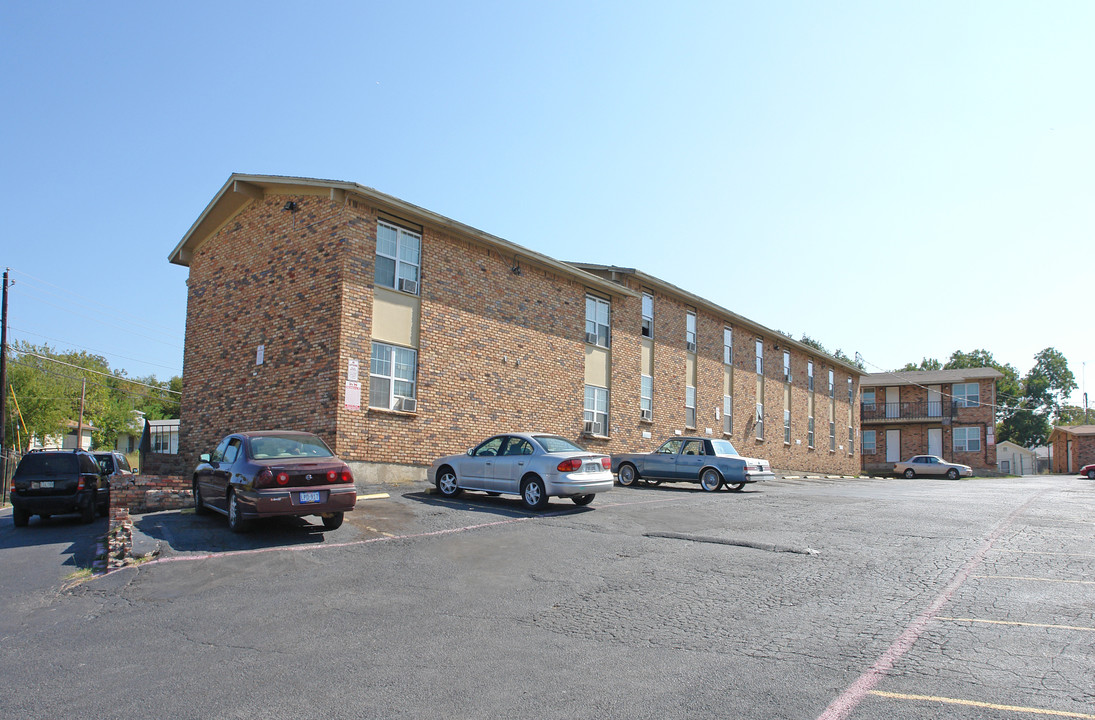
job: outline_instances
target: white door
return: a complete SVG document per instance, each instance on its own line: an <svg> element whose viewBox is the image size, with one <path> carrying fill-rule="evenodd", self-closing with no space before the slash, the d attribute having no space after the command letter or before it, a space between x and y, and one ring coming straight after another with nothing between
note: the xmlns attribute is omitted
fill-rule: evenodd
<svg viewBox="0 0 1095 720"><path fill-rule="evenodd" d="M901 462L900 430L886 430L886 462Z"/></svg>
<svg viewBox="0 0 1095 720"><path fill-rule="evenodd" d="M900 416L899 412L900 408L900 392L898 387L886 387L886 418L896 418Z"/></svg>
<svg viewBox="0 0 1095 720"><path fill-rule="evenodd" d="M942 417L942 394L940 385L928 386L928 417ZM941 455L941 452L935 452L929 449L929 454L934 454Z"/></svg>
<svg viewBox="0 0 1095 720"><path fill-rule="evenodd" d="M942 428L928 428L928 454L942 457Z"/></svg>
<svg viewBox="0 0 1095 720"><path fill-rule="evenodd" d="M1073 463L1073 444L1071 440L1067 440L1067 467L1066 472L1070 473L1074 472Z"/></svg>

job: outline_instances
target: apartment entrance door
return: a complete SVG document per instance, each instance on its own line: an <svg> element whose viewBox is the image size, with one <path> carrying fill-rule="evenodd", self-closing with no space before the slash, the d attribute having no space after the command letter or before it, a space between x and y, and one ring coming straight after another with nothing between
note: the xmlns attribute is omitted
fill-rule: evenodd
<svg viewBox="0 0 1095 720"><path fill-rule="evenodd" d="M942 440L942 428L928 428L928 449L927 451L929 455L935 455L941 457L943 453L942 449L943 445Z"/></svg>

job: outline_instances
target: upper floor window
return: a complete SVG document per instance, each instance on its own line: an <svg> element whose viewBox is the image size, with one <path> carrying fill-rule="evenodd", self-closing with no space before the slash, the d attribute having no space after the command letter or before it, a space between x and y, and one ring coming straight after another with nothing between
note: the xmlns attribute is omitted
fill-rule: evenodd
<svg viewBox="0 0 1095 720"><path fill-rule="evenodd" d="M958 407L978 407L979 403L979 383L957 383L953 385L952 395Z"/></svg>
<svg viewBox="0 0 1095 720"><path fill-rule="evenodd" d="M724 330L724 363L727 365L732 365L733 361L732 328L726 327Z"/></svg>
<svg viewBox="0 0 1095 720"><path fill-rule="evenodd" d="M587 294L586 299L586 342L608 348L610 341L610 302Z"/></svg>
<svg viewBox="0 0 1095 720"><path fill-rule="evenodd" d="M755 342L755 351L756 355L755 362L755 371L758 376L763 376L764 360L763 340L757 339Z"/></svg>
<svg viewBox="0 0 1095 720"><path fill-rule="evenodd" d="M373 342L371 353L369 400L370 407L413 412L416 408L415 378L416 374L416 350Z"/></svg>
<svg viewBox="0 0 1095 720"><path fill-rule="evenodd" d="M814 383L814 364L811 359L808 363L808 391L813 392L815 388Z"/></svg>
<svg viewBox="0 0 1095 720"><path fill-rule="evenodd" d="M851 406L854 402L854 382L852 377L848 377L847 382L848 402Z"/></svg>
<svg viewBox="0 0 1095 720"><path fill-rule="evenodd" d="M834 371L830 369L828 372L828 383L829 397L835 399L835 382Z"/></svg>
<svg viewBox="0 0 1095 720"><path fill-rule="evenodd" d="M695 352L697 339L696 328L696 313L689 311L686 315L686 349L691 352Z"/></svg>
<svg viewBox="0 0 1095 720"><path fill-rule="evenodd" d="M376 284L414 294L419 294L421 238L419 234L378 220L377 239L377 252L374 277Z"/></svg>
<svg viewBox="0 0 1095 720"><path fill-rule="evenodd" d="M863 405L873 410L875 403L876 392L874 388L866 388L862 390L862 401Z"/></svg>
<svg viewBox="0 0 1095 720"><path fill-rule="evenodd" d="M784 379L786 383L791 383L792 379L791 362L791 356L789 351L783 351L783 369Z"/></svg>
<svg viewBox="0 0 1095 720"><path fill-rule="evenodd" d="M643 292L641 301L642 307L642 317L641 336L649 338L653 338L654 309L654 298L652 294Z"/></svg>

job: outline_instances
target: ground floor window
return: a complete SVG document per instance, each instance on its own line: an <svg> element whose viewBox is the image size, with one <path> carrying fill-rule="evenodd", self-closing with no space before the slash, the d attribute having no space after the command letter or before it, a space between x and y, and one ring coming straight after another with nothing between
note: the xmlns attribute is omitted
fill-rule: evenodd
<svg viewBox="0 0 1095 720"><path fill-rule="evenodd" d="M830 421L829 433L830 443L830 452L836 452L836 446L835 421Z"/></svg>
<svg viewBox="0 0 1095 720"><path fill-rule="evenodd" d="M410 411L415 410L416 394L416 350L373 342L371 354L369 397L369 407Z"/></svg>
<svg viewBox="0 0 1095 720"><path fill-rule="evenodd" d="M689 428L696 428L696 388L692 386L686 386L686 397L685 401L686 419L685 425Z"/></svg>
<svg viewBox="0 0 1095 720"><path fill-rule="evenodd" d="M756 408L755 427L756 433L755 437L759 440L764 438L764 407L763 403L757 403Z"/></svg>
<svg viewBox="0 0 1095 720"><path fill-rule="evenodd" d="M877 450L876 447L876 431L872 430L864 430L862 434L862 448L863 454L875 454Z"/></svg>
<svg viewBox="0 0 1095 720"><path fill-rule="evenodd" d="M608 427L608 389L590 385L586 385L585 389L583 418L584 422L584 432L593 435L607 435Z"/></svg>
<svg viewBox="0 0 1095 720"><path fill-rule="evenodd" d="M957 427L953 429L954 449L955 452L979 452L981 448L980 431L980 427Z"/></svg>
<svg viewBox="0 0 1095 720"><path fill-rule="evenodd" d="M733 401L731 395L724 395L723 400L723 432L730 435L733 431Z"/></svg>
<svg viewBox="0 0 1095 720"><path fill-rule="evenodd" d="M640 405L640 419L645 420L652 420L653 390L653 377L648 375L641 375L641 382Z"/></svg>
<svg viewBox="0 0 1095 720"><path fill-rule="evenodd" d="M785 444L791 444L791 414L789 409L784 409L784 440Z"/></svg>
<svg viewBox="0 0 1095 720"><path fill-rule="evenodd" d="M809 448L813 448L815 444L815 421L813 417L808 417L808 435L807 439Z"/></svg>

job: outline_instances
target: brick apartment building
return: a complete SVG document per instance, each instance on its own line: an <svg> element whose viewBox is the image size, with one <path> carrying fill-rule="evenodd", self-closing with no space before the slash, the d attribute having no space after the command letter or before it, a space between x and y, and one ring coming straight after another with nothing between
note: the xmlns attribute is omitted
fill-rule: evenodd
<svg viewBox="0 0 1095 720"><path fill-rule="evenodd" d="M1052 449L1052 473L1078 473L1081 468L1087 465L1095 464L1095 425L1080 425L1076 426L1056 426L1051 432L1048 442Z"/></svg>
<svg viewBox="0 0 1095 720"><path fill-rule="evenodd" d="M890 472L893 464L919 454L937 455L948 461L966 464L976 469L992 470L996 469L995 428L995 380L1003 375L992 367L959 370L915 371L869 374L862 377L861 415L863 427L862 450L863 470L870 472Z"/></svg>
<svg viewBox="0 0 1095 720"><path fill-rule="evenodd" d="M518 429L553 432L600 451L643 451L680 432L731 438L741 453L769 458L776 467L845 474L859 472L859 370L661 280L631 269L564 263L366 187L339 181L233 174L168 257L189 268L180 445L181 460L189 467L223 435L238 429L288 428L312 431L324 437L363 480L422 479L422 467L440 455L464 450L493 432Z"/></svg>

